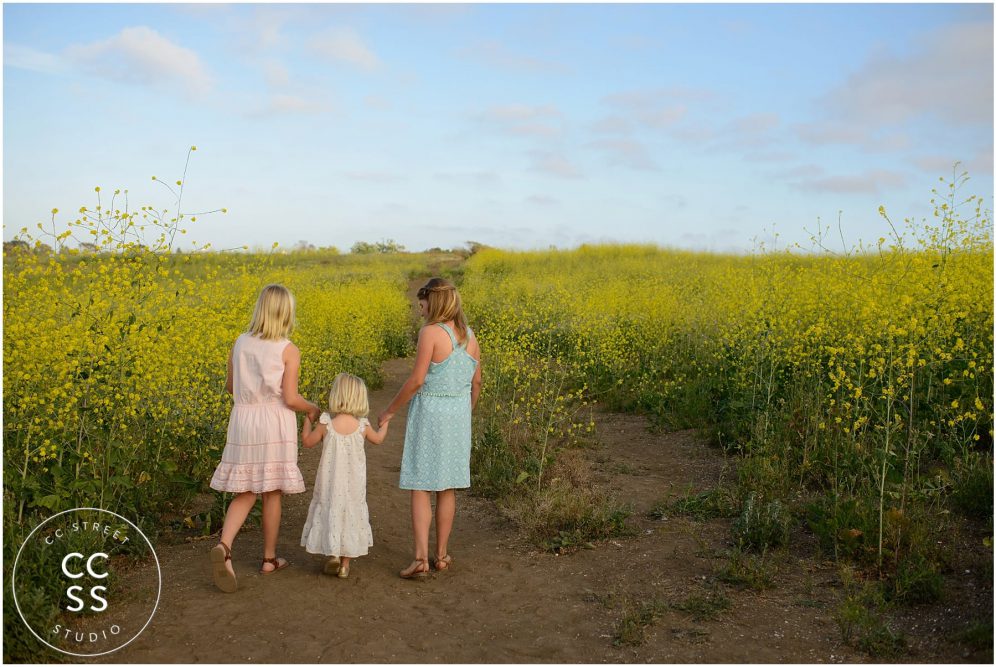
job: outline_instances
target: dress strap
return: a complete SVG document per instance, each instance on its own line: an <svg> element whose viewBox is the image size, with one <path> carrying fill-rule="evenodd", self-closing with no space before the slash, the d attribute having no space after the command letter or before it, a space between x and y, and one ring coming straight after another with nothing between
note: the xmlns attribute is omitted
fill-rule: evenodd
<svg viewBox="0 0 996 667"><path fill-rule="evenodd" d="M459 348L460 346L457 341L454 333L449 326L441 322L436 323L445 330L449 336L452 346L454 350Z"/></svg>

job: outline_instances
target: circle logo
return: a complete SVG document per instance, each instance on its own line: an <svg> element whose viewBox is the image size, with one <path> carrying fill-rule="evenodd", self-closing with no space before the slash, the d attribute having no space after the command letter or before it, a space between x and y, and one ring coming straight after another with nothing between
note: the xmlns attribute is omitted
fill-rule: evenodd
<svg viewBox="0 0 996 667"><path fill-rule="evenodd" d="M12 571L12 594L19 616L35 637L54 650L77 657L95 657L116 651L134 640L150 623L158 605L162 581L159 562L151 543L136 525L121 515L99 508L78 508L61 512L48 518L31 531L19 550ZM145 564L150 554L155 564L154 575Z"/></svg>

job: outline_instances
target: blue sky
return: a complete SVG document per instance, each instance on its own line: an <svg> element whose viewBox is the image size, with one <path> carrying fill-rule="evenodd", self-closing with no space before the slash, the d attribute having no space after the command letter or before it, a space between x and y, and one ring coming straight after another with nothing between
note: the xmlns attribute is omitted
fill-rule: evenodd
<svg viewBox="0 0 996 667"><path fill-rule="evenodd" d="M4 4L4 238L47 218L52 207L68 212L94 203L93 187L129 189L131 202L165 206L170 197L149 178L179 179L188 146L196 145L183 198L187 212L227 207L228 214L199 218L186 237L221 248L309 243L347 250L357 240L394 239L411 249L458 246L469 240L509 248L571 247L592 242L646 242L685 248L740 252L777 231L780 244L807 241L818 220L836 226L839 210L847 242L875 240L886 229L876 210L884 204L894 219L929 216L930 189L960 161L973 177L966 191L993 201L993 6L988 4L781 5L121 5Z"/></svg>

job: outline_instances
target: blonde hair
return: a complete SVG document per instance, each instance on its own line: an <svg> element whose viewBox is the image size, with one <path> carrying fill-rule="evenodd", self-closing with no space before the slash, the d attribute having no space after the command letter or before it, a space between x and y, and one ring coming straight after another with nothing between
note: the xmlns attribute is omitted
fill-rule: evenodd
<svg viewBox="0 0 996 667"><path fill-rule="evenodd" d="M369 408L367 388L363 380L357 376L347 373L340 373L334 379L329 396L329 410L332 415L341 414L349 414L358 418L368 416Z"/></svg>
<svg viewBox="0 0 996 667"><path fill-rule="evenodd" d="M295 317L295 301L293 295L286 287L276 284L270 284L263 288L257 300L253 314L247 332L265 340L277 340L288 337L293 330Z"/></svg>
<svg viewBox="0 0 996 667"><path fill-rule="evenodd" d="M458 340L462 342L466 339L468 327L467 320L462 308L462 301L454 284L446 279L436 277L431 279L417 291L417 299L427 301L425 317L427 324L443 323L453 320L455 333Z"/></svg>

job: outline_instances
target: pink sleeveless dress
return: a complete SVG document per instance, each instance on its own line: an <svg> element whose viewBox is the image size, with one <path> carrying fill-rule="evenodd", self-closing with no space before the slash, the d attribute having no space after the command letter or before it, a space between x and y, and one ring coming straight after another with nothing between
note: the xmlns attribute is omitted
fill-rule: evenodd
<svg viewBox="0 0 996 667"><path fill-rule="evenodd" d="M305 492L304 480L297 464L298 443L296 414L284 405L282 393L283 363L282 354L289 340L268 341L243 333L233 345L232 362L234 404L231 413L225 447L210 484L211 489L230 493L252 492L257 494L277 490L287 493Z"/></svg>

